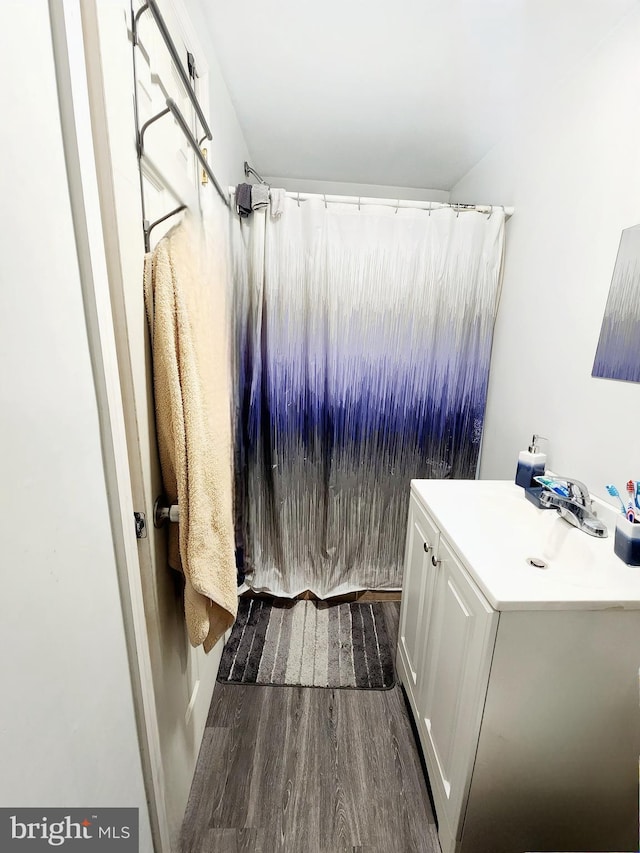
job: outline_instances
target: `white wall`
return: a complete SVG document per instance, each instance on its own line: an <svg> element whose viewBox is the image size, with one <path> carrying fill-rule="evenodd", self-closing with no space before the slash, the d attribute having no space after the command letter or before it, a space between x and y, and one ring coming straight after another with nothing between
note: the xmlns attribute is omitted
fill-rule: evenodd
<svg viewBox="0 0 640 853"><path fill-rule="evenodd" d="M3 370L0 397L3 494L0 530L2 545L2 594L0 598L0 748L0 803L4 806L131 806L140 808L141 852L152 849L137 735L104 473L95 388L92 373L62 143L47 0L0 3L0 68L2 72L2 113L6 119L0 143L0 192L4 203L0 239L0 361Z"/></svg>
<svg viewBox="0 0 640 853"><path fill-rule="evenodd" d="M508 225L503 293L496 328L480 476L488 479L513 477L518 451L525 448L534 430L550 438L548 464L553 470L583 479L594 493L605 497L604 484L614 482L621 488L629 477L640 478L640 445L636 421L640 407L640 385L591 378L592 365L622 228L640 223L640 52L640 10L630 14L571 75L558 83L544 99L523 109L524 118L516 133L492 151L451 191L452 200L514 205L516 210Z"/></svg>
<svg viewBox="0 0 640 853"><path fill-rule="evenodd" d="M262 176L271 186L285 189L290 192L306 192L332 195L359 196L365 198L399 199L419 201L448 202L450 195L448 191L422 188L380 185L311 180L272 176ZM246 180L253 181L251 177Z"/></svg>

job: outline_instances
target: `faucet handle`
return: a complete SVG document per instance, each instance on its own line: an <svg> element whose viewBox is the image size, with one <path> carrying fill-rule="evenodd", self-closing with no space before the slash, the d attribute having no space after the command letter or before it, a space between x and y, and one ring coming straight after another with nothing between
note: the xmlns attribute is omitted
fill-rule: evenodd
<svg viewBox="0 0 640 853"><path fill-rule="evenodd" d="M570 498L577 503L591 511L592 507L592 503L590 493L588 487L581 481L574 478L558 476L556 479L566 482L569 489Z"/></svg>

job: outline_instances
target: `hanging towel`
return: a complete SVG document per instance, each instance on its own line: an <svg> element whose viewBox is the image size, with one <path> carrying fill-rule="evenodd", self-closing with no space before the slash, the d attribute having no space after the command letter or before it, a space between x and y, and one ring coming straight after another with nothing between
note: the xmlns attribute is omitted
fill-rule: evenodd
<svg viewBox="0 0 640 853"><path fill-rule="evenodd" d="M284 205L286 194L286 190L277 188L275 189L272 188L270 193L271 203L271 217L274 219L279 219L282 215L284 211Z"/></svg>
<svg viewBox="0 0 640 853"><path fill-rule="evenodd" d="M162 239L152 254L145 257L145 297L151 334L157 435L164 489L171 502L179 502L180 522L169 526L169 565L185 574L184 606L187 629L192 646L202 645L207 653L234 622L237 610L237 596L232 509L232 483L229 362L226 331L225 274L221 264L214 264L207 258L201 226L188 217Z"/></svg>
<svg viewBox="0 0 640 853"><path fill-rule="evenodd" d="M270 187L266 184L253 184L251 190L251 205L253 210L259 210L267 207L269 202L269 197Z"/></svg>
<svg viewBox="0 0 640 853"><path fill-rule="evenodd" d="M237 184L235 197L236 203L236 212L241 218L248 217L252 210L252 185L245 183Z"/></svg>

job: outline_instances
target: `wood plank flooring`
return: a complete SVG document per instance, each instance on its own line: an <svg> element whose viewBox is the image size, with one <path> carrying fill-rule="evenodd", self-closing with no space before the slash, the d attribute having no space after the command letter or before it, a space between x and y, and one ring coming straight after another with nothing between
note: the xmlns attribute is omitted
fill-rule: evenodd
<svg viewBox="0 0 640 853"><path fill-rule="evenodd" d="M357 851L371 853L439 853L437 833L420 762L400 686L387 691L375 691L217 684L214 695L183 824L181 853L337 853ZM396 638L399 609L398 602L384 602L389 636Z"/></svg>

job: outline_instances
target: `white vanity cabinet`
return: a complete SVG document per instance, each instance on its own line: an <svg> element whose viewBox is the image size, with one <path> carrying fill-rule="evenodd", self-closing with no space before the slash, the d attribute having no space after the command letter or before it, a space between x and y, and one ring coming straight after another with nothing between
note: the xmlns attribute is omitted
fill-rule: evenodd
<svg viewBox="0 0 640 853"><path fill-rule="evenodd" d="M424 754L436 812L442 853L514 853L518 851L637 850L637 807L640 742L639 674L640 660L640 568L627 575L628 567L609 561L612 541L577 543L577 548L596 548L594 563L615 574L605 580L618 584L616 602L593 601L594 591L580 593L556 576L527 566L523 555L522 584L514 586L520 563L487 580L496 562L506 558L499 543L500 524L509 524L509 507L535 524L541 511L528 504L513 484L463 481L413 481L409 515L397 660L398 674L408 696ZM550 528L549 540L556 548L565 534L552 514L543 520ZM459 507L480 517L473 531ZM589 573L589 554L579 552ZM628 581L627 599L621 593ZM588 576L595 583L594 569Z"/></svg>
<svg viewBox="0 0 640 853"><path fill-rule="evenodd" d="M410 504L398 649L398 666L402 682L409 697L421 739L439 822L439 835L443 853L454 850L454 841L468 787L470 769L475 751L498 615L487 603L417 498L412 496Z"/></svg>

